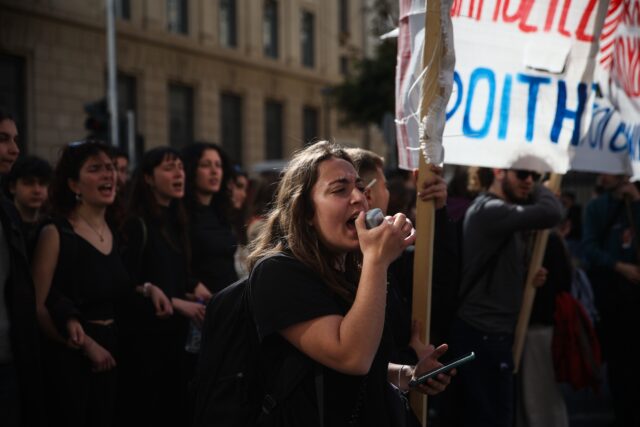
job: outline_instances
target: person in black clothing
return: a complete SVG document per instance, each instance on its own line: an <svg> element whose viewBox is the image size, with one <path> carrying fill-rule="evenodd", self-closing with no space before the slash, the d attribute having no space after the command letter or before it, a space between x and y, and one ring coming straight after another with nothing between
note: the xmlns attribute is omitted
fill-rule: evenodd
<svg viewBox="0 0 640 427"><path fill-rule="evenodd" d="M106 220L106 211L115 199L115 170L109 147L99 142L79 141L68 145L63 149L51 188L51 200L55 216L51 223L43 227L39 235L33 258L32 272L35 285L38 320L46 339L45 346L49 412L49 418L53 425L78 426L113 426L113 413L115 408L117 336L115 322L115 304L129 289L129 279L119 255L113 233Z"/></svg>
<svg viewBox="0 0 640 427"><path fill-rule="evenodd" d="M557 295L561 292L571 292L572 270L571 258L565 243L559 233L555 230L550 232L543 263L543 272L537 276L537 288L525 341L518 381L517 423L517 427L539 427L546 426L567 427L569 423L567 409L560 388L556 382L552 354L552 343L554 331L554 317Z"/></svg>
<svg viewBox="0 0 640 427"><path fill-rule="evenodd" d="M48 197L48 189L52 174L52 169L47 161L35 156L26 156L17 161L7 178L7 187L16 208L20 215L22 232L27 244L27 252L30 257L36 244L37 233L41 222L46 214L46 205Z"/></svg>
<svg viewBox="0 0 640 427"><path fill-rule="evenodd" d="M14 205L0 193L0 417L3 427L36 426L45 425L44 397L42 381L42 364L35 310L35 297L33 284L29 272L29 265L24 242L19 225L20 219ZM9 173L19 154L19 138L15 120L9 113L0 108L0 178Z"/></svg>
<svg viewBox="0 0 640 427"><path fill-rule="evenodd" d="M281 402L273 418L273 426L319 425L319 410L324 414L324 424L332 426L361 425L391 426L393 401L397 394L389 393L390 383L405 391L413 375L438 366L437 358L447 350L444 344L414 366L389 364L389 332L385 325L386 277L388 265L415 239L415 231L403 213L388 218L379 226L367 231L364 222L364 212L368 207L362 182L358 177L350 158L340 146L324 141L310 146L296 154L290 162L278 187L276 200L249 258L249 264L253 269L250 281L251 303L261 344L261 352L268 382L280 373L289 355L300 354L316 362L321 369L323 378L323 408L318 408L314 372L308 372L298 387L285 402ZM446 374L419 387L419 391L434 394L443 390L450 380Z"/></svg>
<svg viewBox="0 0 640 427"><path fill-rule="evenodd" d="M451 232L452 225L448 219L445 207L447 196L447 186L442 176L442 169L433 165L429 166L434 176L423 182L417 195L424 201L434 199L436 211L435 242L438 246L434 252L434 265L433 295L434 299L431 336L434 342L442 342L450 325L451 313L442 310L453 297L450 289L455 287L451 283L455 275L455 261L458 255L455 250L451 250L452 242L455 249L455 231ZM416 352L421 353L425 347L419 343L419 328L417 324L412 324L412 310L414 247L410 246L390 265L388 277L389 283L388 315L390 320L396 351L393 356L395 361L410 364L416 363L418 359ZM352 159L357 172L368 188L365 192L369 208L380 208L385 215L398 213L387 211L390 204L390 193L386 186L387 182L384 173L384 159L373 152L359 148L348 148L347 152Z"/></svg>
<svg viewBox="0 0 640 427"><path fill-rule="evenodd" d="M187 377L184 368L186 353L184 349L189 321L201 324L204 317L204 306L194 301L191 294L196 286L188 274L189 250L187 219L181 203L184 192L185 177L180 152L168 147L157 147L145 153L133 179L129 216L123 226L123 258L133 281L144 291L129 298L120 308L119 317L122 325L121 348L119 414L121 424L164 426L189 425L185 403ZM164 303L153 305L156 293ZM152 296L152 301L145 299L146 294Z"/></svg>
<svg viewBox="0 0 640 427"><path fill-rule="evenodd" d="M214 294L238 279L234 265L234 254L238 243L227 218L230 207L228 188L228 182L231 176L228 159L222 149L214 144L204 143L196 143L188 146L182 151L185 167L186 182L185 203L189 215L192 274L205 285L196 289L196 295L206 301Z"/></svg>

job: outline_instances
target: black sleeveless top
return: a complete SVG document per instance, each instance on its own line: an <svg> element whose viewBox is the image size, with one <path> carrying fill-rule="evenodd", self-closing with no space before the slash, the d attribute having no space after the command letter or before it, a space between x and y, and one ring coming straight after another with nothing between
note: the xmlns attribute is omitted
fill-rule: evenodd
<svg viewBox="0 0 640 427"><path fill-rule="evenodd" d="M74 231L70 223L65 219L57 219L53 221L60 235L60 248L58 260L51 287L50 298L57 299L64 298L73 309L69 315L79 316L81 320L106 320L115 318L115 306L119 300L132 290L130 280L119 253L116 240L112 230L114 237L111 252L105 255Z"/></svg>

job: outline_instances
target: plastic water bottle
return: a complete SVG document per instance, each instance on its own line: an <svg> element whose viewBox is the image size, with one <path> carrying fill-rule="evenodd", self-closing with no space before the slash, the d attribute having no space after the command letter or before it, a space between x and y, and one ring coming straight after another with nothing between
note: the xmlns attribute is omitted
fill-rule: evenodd
<svg viewBox="0 0 640 427"><path fill-rule="evenodd" d="M193 321L189 323L189 328L185 345L185 351L190 353L195 354L199 353L201 344L201 330ZM204 300L198 299L198 303L204 304Z"/></svg>

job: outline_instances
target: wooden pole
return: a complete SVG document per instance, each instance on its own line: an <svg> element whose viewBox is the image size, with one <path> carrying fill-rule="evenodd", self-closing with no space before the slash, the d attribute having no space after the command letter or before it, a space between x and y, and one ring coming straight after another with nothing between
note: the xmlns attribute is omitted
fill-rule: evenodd
<svg viewBox="0 0 640 427"><path fill-rule="evenodd" d="M433 254L433 241L435 218L435 210L433 200L425 202L417 199L416 222L417 237L415 245L412 311L412 317L420 321L423 326L421 337L424 343L429 343L430 335L432 266ZM438 96L443 96L444 91L437 82L440 69L440 62L443 52L443 44L441 38L441 23L440 0L427 0L425 18L425 38L422 61L423 68L430 66L422 83L423 91L419 114L421 120L426 116L433 101ZM411 393L411 405L423 427L427 426L427 398L425 394ZM432 175L428 168L423 155L419 155L418 186Z"/></svg>
<svg viewBox="0 0 640 427"><path fill-rule="evenodd" d="M433 255L433 239L435 220L435 210L433 200L425 202L417 199L416 222L417 238L415 243L412 312L412 318L419 320L423 327L420 336L423 343L429 343L430 337L431 302L431 287L433 267L432 263ZM414 391L410 397L412 407L422 426L426 426L427 418L427 396ZM423 182L431 174L423 157L420 156L418 183Z"/></svg>
<svg viewBox="0 0 640 427"><path fill-rule="evenodd" d="M532 309L536 293L536 288L533 284L534 277L542 265L550 230L542 230L537 232L534 244L532 257L530 263L524 291L521 309L519 315L515 333L513 347L514 373L518 372L522 356L523 349ZM560 188L562 176L558 174L552 174L550 178L550 183L549 187L553 192L557 192Z"/></svg>

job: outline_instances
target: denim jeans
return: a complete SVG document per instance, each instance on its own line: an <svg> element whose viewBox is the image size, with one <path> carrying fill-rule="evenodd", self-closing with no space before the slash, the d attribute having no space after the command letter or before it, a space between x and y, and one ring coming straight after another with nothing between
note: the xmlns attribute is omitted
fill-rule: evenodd
<svg viewBox="0 0 640 427"><path fill-rule="evenodd" d="M458 375L452 380L456 382L458 408L464 413L460 414L463 427L512 427L514 422L514 392L513 357L512 352L513 334L495 334L479 331L460 319L455 319L452 326L448 353L455 357L474 351L476 355L476 359L458 369Z"/></svg>

